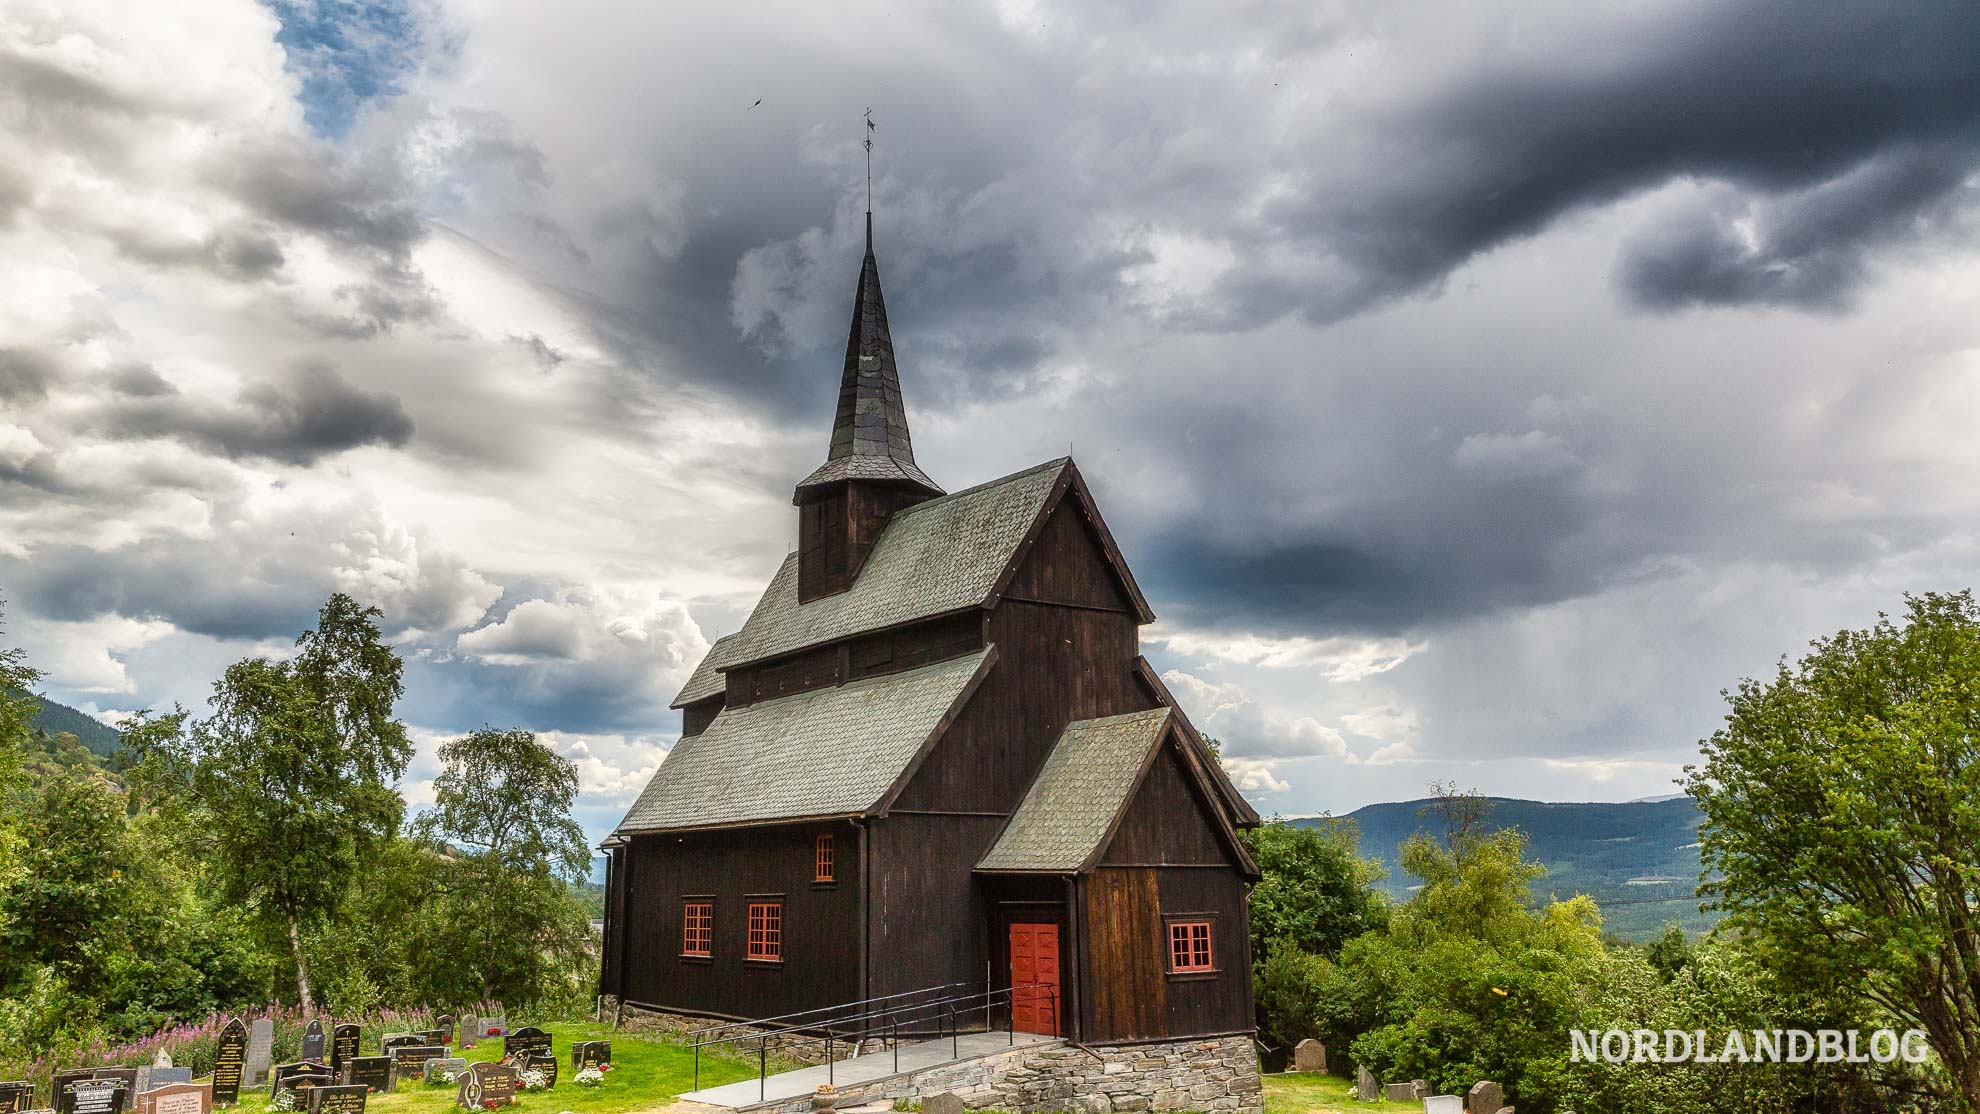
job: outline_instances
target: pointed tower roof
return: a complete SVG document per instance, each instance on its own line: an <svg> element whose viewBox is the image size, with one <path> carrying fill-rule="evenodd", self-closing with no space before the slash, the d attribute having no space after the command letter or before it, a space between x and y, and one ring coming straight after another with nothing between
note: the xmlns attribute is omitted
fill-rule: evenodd
<svg viewBox="0 0 1980 1114"><path fill-rule="evenodd" d="M945 493L915 463L872 241L872 214L866 216L866 250L857 288L837 408L826 462L798 484L795 501L802 501L807 490L847 480L890 482L918 488L936 496Z"/></svg>

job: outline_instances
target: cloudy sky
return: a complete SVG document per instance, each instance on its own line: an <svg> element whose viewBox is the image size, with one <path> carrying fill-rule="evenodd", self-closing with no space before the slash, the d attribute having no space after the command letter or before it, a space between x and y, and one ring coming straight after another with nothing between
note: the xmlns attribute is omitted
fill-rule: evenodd
<svg viewBox="0 0 1980 1114"><path fill-rule="evenodd" d="M881 261L920 462L952 491L1072 450L1160 617L1143 644L1263 812L1310 813L1420 795L1433 778L1541 800L1623 799L1663 793L1719 717L1719 690L1829 629L1867 623L1908 591L1971 585L1980 523L1980 17L1971 5L1440 4L672 4L506 0L0 0L0 576L10 641L46 670L49 695L104 715L202 701L227 662L282 651L333 589L376 603L409 664L403 714L423 743L406 788L425 800L438 740L481 724L530 726L582 765L589 831L608 830L679 733L667 701L712 638L734 629L795 536L790 486L822 457L861 242L863 109L879 122L873 193Z"/></svg>

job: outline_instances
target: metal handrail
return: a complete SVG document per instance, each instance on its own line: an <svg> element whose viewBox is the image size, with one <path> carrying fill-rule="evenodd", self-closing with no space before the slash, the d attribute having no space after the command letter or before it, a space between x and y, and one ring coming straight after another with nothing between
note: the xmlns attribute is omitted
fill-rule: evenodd
<svg viewBox="0 0 1980 1114"><path fill-rule="evenodd" d="M879 996L838 1004L747 1021L729 1021L686 1031L682 1035L689 1038L741 1025L758 1026L772 1022L778 1022L861 1006L975 984L959 982L950 982L925 988L901 992L891 995Z"/></svg>
<svg viewBox="0 0 1980 1114"><path fill-rule="evenodd" d="M860 1026L852 1035L856 1052L877 1028L885 1028L884 1041L892 1052L894 1071L899 1072L900 1031L903 1020L914 1020L913 1015L935 1010L936 1040L946 1033L952 1042L952 1057L959 1058L960 1014L976 1010L975 1002L981 1001L986 1032L991 1031L992 1011L1000 997L1007 1006L1008 1043L1015 1043L1015 1016L1019 990L1026 992L1026 1000L1049 999L1055 1028L1060 1024L1058 988L1045 984L1027 984L962 995L953 995L927 1002L908 1003L815 1022L692 1042L695 1090L699 1090L699 1064L701 1048L756 1040L759 1064L759 1102L767 1093L767 1046L771 1037L787 1037L786 1044L825 1043L829 1085L835 1085L835 1044L846 1037L838 1029L856 1022ZM952 983L937 987L874 998L865 1002L884 1002L966 984ZM781 1020L848 1007L829 1007L766 1019ZM732 1026L712 1026L685 1034L689 1036ZM811 1036L790 1036L808 1033L823 1034Z"/></svg>

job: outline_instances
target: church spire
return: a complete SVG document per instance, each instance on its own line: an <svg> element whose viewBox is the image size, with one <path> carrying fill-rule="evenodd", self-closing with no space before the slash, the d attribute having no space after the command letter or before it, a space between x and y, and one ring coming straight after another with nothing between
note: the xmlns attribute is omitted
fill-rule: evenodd
<svg viewBox="0 0 1980 1114"><path fill-rule="evenodd" d="M944 492L915 463L872 240L872 213L866 213L866 249L858 281L836 412L826 461L797 485L795 502L802 503L822 489L845 481L865 481L938 495Z"/></svg>

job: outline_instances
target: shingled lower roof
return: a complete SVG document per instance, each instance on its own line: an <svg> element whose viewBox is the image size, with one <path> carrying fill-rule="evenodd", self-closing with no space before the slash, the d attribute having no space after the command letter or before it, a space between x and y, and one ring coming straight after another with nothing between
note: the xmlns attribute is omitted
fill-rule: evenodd
<svg viewBox="0 0 1980 1114"><path fill-rule="evenodd" d="M719 670L730 661L727 650L733 643L734 634L717 638L669 707L677 709L710 697L721 695L725 692L726 682Z"/></svg>
<svg viewBox="0 0 1980 1114"><path fill-rule="evenodd" d="M1037 521L1070 461L1062 458L982 485L907 508L892 515L850 589L800 605L797 592L797 553L789 554L741 630L725 641L722 668L779 655L873 630L985 604L1017 549Z"/></svg>
<svg viewBox="0 0 1980 1114"><path fill-rule="evenodd" d="M977 865L977 870L1070 872L1080 870L1099 848L1139 779L1152 749L1159 743L1170 724L1171 710L1163 708L1068 723L1022 802L993 847Z"/></svg>
<svg viewBox="0 0 1980 1114"><path fill-rule="evenodd" d="M909 671L722 710L701 734L682 739L667 756L613 835L858 814L872 807L884 796L994 661L994 647Z"/></svg>

